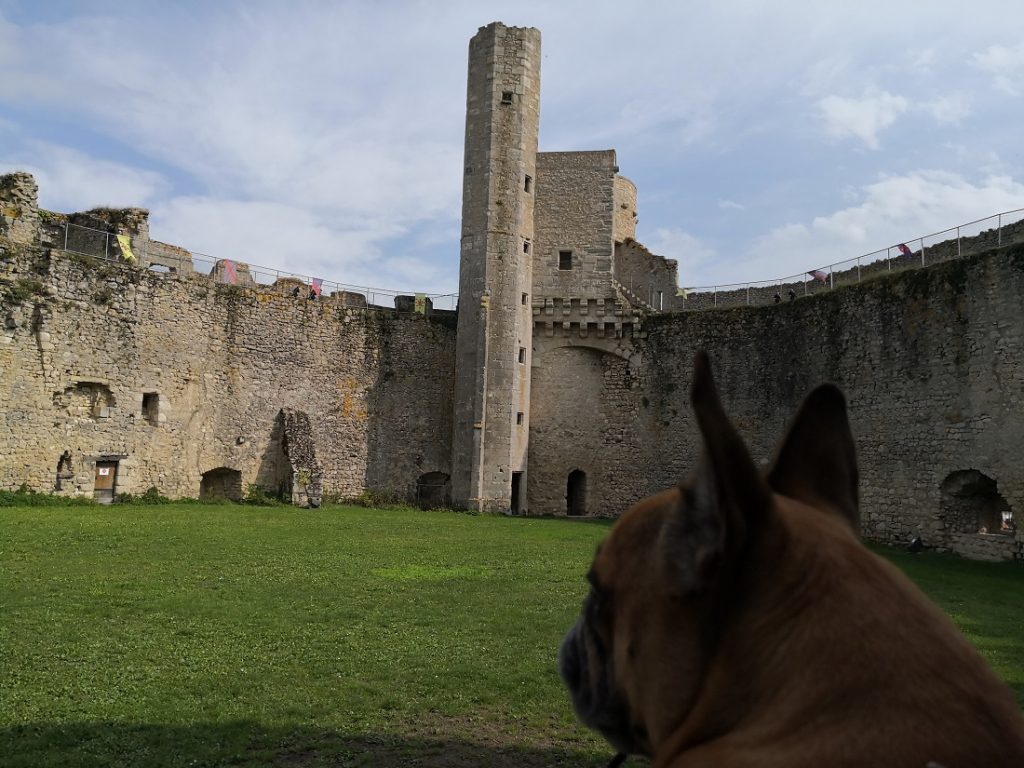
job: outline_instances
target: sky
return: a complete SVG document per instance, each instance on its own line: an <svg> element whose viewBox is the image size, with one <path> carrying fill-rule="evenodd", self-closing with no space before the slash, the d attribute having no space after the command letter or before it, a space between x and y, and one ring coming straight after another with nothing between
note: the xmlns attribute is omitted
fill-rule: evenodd
<svg viewBox="0 0 1024 768"><path fill-rule="evenodd" d="M542 36L540 149L544 151L616 149L620 173L638 185L638 240L654 252L679 261L679 284L690 287L767 280L793 275L1024 205L1024 9L1019 0L806 2L533 0L487 1L337 0L333 2L101 2L97 0L0 0L0 172L25 169L36 176L43 208L66 213L104 205L148 207L153 237L194 251L353 285L437 293L457 290L468 40L491 21L539 28Z"/></svg>

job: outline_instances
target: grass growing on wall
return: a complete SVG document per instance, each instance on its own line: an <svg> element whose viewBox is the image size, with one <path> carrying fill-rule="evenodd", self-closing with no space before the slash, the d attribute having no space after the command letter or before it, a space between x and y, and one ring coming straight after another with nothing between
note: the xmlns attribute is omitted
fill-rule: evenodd
<svg viewBox="0 0 1024 768"><path fill-rule="evenodd" d="M575 724L555 669L556 645L575 616L586 588L583 577L597 542L608 532L604 524L343 507L310 511L225 505L100 506L0 509L0 752L6 766L211 765L521 766L606 764L610 750ZM1024 700L1024 573L1017 566L968 563L949 557L896 555L896 560L953 614Z"/></svg>

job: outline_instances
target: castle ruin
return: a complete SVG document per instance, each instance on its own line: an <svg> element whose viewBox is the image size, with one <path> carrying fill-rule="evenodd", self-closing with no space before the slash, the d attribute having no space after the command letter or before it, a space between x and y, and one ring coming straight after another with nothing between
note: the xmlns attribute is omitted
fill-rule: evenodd
<svg viewBox="0 0 1024 768"><path fill-rule="evenodd" d="M315 508L325 498L374 497L513 514L611 517L641 497L677 482L692 469L701 449L687 399L692 355L701 348L710 350L724 400L756 459L767 464L793 410L811 386L830 379L846 391L861 464L865 537L898 543L918 534L931 546L995 560L1022 557L1022 538L1013 520L1024 508L1024 473L1019 460L1024 423L1024 247L982 234L963 258L773 305L695 311L677 292L676 264L636 242L637 188L619 173L614 151L538 152L541 34L496 23L482 28L470 42L458 312L440 310L412 297L396 297L394 308L369 305L364 296L341 290L307 301L307 284L283 278L268 286L253 279L244 263L219 262L209 275L197 271L189 251L150 239L147 211L131 209L59 214L39 210L34 180L22 173L0 177L0 486L106 499L155 487L168 496L236 499L255 489Z"/></svg>

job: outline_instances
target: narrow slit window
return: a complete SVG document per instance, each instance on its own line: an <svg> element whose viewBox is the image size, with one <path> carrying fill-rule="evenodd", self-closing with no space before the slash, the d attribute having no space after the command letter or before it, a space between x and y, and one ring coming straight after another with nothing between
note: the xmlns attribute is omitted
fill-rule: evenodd
<svg viewBox="0 0 1024 768"><path fill-rule="evenodd" d="M508 105L512 104L513 98L513 91L502 91L501 104Z"/></svg>
<svg viewBox="0 0 1024 768"><path fill-rule="evenodd" d="M522 412L517 412L516 417L516 421L517 425L523 425L524 423L524 413Z"/></svg>
<svg viewBox="0 0 1024 768"><path fill-rule="evenodd" d="M572 250L561 250L558 252L559 262L558 266L559 270L572 270Z"/></svg>
<svg viewBox="0 0 1024 768"><path fill-rule="evenodd" d="M524 190L527 194L532 192L533 180L530 175L526 175L524 182Z"/></svg>
<svg viewBox="0 0 1024 768"><path fill-rule="evenodd" d="M522 305L528 305L529 296L528 293L522 293L521 297L521 301Z"/></svg>
<svg viewBox="0 0 1024 768"><path fill-rule="evenodd" d="M529 254L530 252L530 240L526 238L523 242L523 250L524 254Z"/></svg>
<svg viewBox="0 0 1024 768"><path fill-rule="evenodd" d="M518 362L521 364L525 364L526 360L526 349L520 346L518 354Z"/></svg>

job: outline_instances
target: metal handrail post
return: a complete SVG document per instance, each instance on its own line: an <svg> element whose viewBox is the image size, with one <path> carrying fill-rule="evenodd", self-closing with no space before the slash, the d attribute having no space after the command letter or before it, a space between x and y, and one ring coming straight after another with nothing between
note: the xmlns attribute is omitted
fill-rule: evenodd
<svg viewBox="0 0 1024 768"><path fill-rule="evenodd" d="M65 229L64 248L65 253L68 249L69 224L69 223L65 221Z"/></svg>
<svg viewBox="0 0 1024 768"><path fill-rule="evenodd" d="M958 258L962 258L962 250L961 241L960 228L958 225L957 230L957 238L958 254Z"/></svg>
<svg viewBox="0 0 1024 768"><path fill-rule="evenodd" d="M924 242L922 237L919 242L921 243L921 265L924 266L926 265L925 258L925 247Z"/></svg>
<svg viewBox="0 0 1024 768"><path fill-rule="evenodd" d="M750 303L750 288L749 284L746 288L746 303L749 307Z"/></svg>
<svg viewBox="0 0 1024 768"><path fill-rule="evenodd" d="M1001 247L1001 212L998 216L997 225L997 247Z"/></svg>
<svg viewBox="0 0 1024 768"><path fill-rule="evenodd" d="M110 261L109 250L109 231L105 235L105 239L104 258Z"/></svg>
<svg viewBox="0 0 1024 768"><path fill-rule="evenodd" d="M713 305L717 307L717 286L715 286L713 290Z"/></svg>
<svg viewBox="0 0 1024 768"><path fill-rule="evenodd" d="M857 270L858 278L857 277L858 284L861 280L861 268L860 257L858 257L857 260Z"/></svg>

